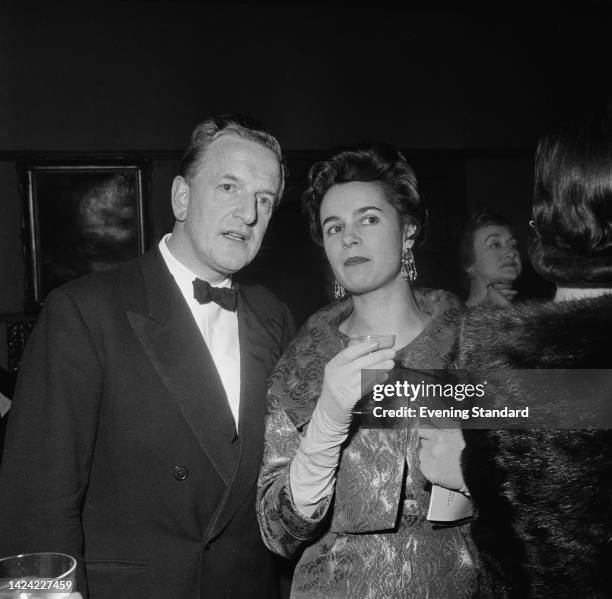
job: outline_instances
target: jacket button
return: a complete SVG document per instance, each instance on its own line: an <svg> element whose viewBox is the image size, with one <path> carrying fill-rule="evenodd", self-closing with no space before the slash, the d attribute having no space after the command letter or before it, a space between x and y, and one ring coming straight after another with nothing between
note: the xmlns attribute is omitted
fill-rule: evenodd
<svg viewBox="0 0 612 599"><path fill-rule="evenodd" d="M181 481L183 481L188 477L189 473L188 469L184 466L175 466L173 470L173 474L176 480Z"/></svg>

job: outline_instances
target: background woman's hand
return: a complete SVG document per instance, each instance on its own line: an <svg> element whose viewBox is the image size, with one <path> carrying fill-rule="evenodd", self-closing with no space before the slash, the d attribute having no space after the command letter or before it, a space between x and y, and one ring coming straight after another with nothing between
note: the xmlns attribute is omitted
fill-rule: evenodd
<svg viewBox="0 0 612 599"><path fill-rule="evenodd" d="M485 300L488 303L502 307L508 307L515 298L518 293L512 286L511 284L502 282L496 282L487 284L487 294Z"/></svg>
<svg viewBox="0 0 612 599"><path fill-rule="evenodd" d="M421 440L421 445L419 453L419 462L422 473L430 482L452 490L463 491L467 488L462 475L460 461L462 451L465 446L465 442L460 428L440 429L429 427L421 427L416 431Z"/></svg>
<svg viewBox="0 0 612 599"><path fill-rule="evenodd" d="M321 396L319 403L323 402L327 416L335 423L345 425L350 424L353 408L360 398L376 384L386 380L386 374L382 377L380 372L367 381L362 389L362 371L367 369L385 371L392 369L394 365L393 358L396 352L392 349L377 349L378 342L366 342L346 347L326 364Z"/></svg>

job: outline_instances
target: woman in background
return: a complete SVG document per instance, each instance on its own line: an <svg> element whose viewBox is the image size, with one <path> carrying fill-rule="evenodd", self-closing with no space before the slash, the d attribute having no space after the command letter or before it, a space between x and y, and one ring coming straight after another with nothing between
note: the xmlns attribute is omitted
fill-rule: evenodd
<svg viewBox="0 0 612 599"><path fill-rule="evenodd" d="M466 430L462 461L464 478L473 500L476 514L472 530L492 587L487 596L506 598L599 598L612 597L612 421L610 391L612 387L610 343L612 336L612 112L568 124L541 140L536 153L533 222L536 235L529 252L535 270L558 286L553 301L512 306L505 310L478 310L467 314L460 329L458 365L476 371L486 370L489 387L494 377L503 383L495 393L489 393L485 407L529 408L543 416L526 424L522 430ZM440 431L424 440L420 454L424 474L438 484L455 484L444 480L445 464L436 464L436 456L447 456L448 434ZM531 381L545 377L544 369L553 369L538 393L529 393L525 371L535 368ZM576 377L569 369L583 369L578 390L566 395L566 381Z"/></svg>
<svg viewBox="0 0 612 599"><path fill-rule="evenodd" d="M400 152L386 144L349 149L313 166L303 201L315 241L323 246L336 279L335 293L338 300L310 318L280 361L271 377L264 457L259 483L257 510L263 537L269 549L287 558L299 557L290 594L293 599L470 598L476 586L476 570L464 525L435 529L426 520L430 494L417 462L418 438L409 428L389 430L367 429L354 419L353 408L362 395L360 370L367 368L391 369L396 359L415 368L446 368L450 363L449 350L453 338L444 324L444 314L459 302L448 292L413 288L416 270L412 249L423 232L425 216L414 173ZM381 349L374 343L363 343L343 349L343 338L374 334L393 334L397 338L393 349Z"/></svg>
<svg viewBox="0 0 612 599"><path fill-rule="evenodd" d="M462 267L469 281L469 292L466 305L471 306L488 303L502 307L508 307L517 295L514 285L521 273L522 265L515 233L509 221L501 215L487 211L481 211L473 214L463 230L460 243L460 251Z"/></svg>

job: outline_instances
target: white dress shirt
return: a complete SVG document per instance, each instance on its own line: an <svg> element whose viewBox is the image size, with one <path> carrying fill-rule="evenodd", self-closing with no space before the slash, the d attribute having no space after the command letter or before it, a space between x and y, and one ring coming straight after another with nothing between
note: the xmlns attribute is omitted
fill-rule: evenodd
<svg viewBox="0 0 612 599"><path fill-rule="evenodd" d="M167 241L172 235L167 233L159 243L159 248L163 258L170 272L174 278L192 313L196 323L209 350L222 382L235 423L238 432L240 395L240 355L237 312L227 311L214 302L201 304L194 298L193 283L197 276L174 257L167 245ZM231 287L231 279L227 278L218 287Z"/></svg>

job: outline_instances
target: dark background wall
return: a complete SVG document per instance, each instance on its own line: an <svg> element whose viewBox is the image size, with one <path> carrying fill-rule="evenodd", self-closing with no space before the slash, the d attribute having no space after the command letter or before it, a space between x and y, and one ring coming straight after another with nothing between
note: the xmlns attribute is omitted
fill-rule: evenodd
<svg viewBox="0 0 612 599"><path fill-rule="evenodd" d="M583 2L563 8L545 4L528 12L506 5L481 11L457 10L438 2L422 8L398 8L387 2L345 4L253 2L208 4L192 1L25 2L0 2L0 314L22 311L24 270L20 236L22 206L17 187L16 160L27 153L142 151L153 159L150 206L153 240L172 228L168 191L179 156L195 123L209 114L239 110L259 117L276 133L289 153L289 165L293 175L286 204L277 216L260 257L244 276L261 278L289 302L299 320L325 300L320 280L325 276L319 251L310 245L296 204L308 166L332 147L366 138L384 139L404 149L416 169L432 208L432 233L420 256L422 282L457 289L453 244L460 224L475 206L488 205L511 216L525 236L530 204L533 150L538 137L548 125L572 108L609 97L609 19L604 2ZM0 335L0 364L5 346Z"/></svg>

